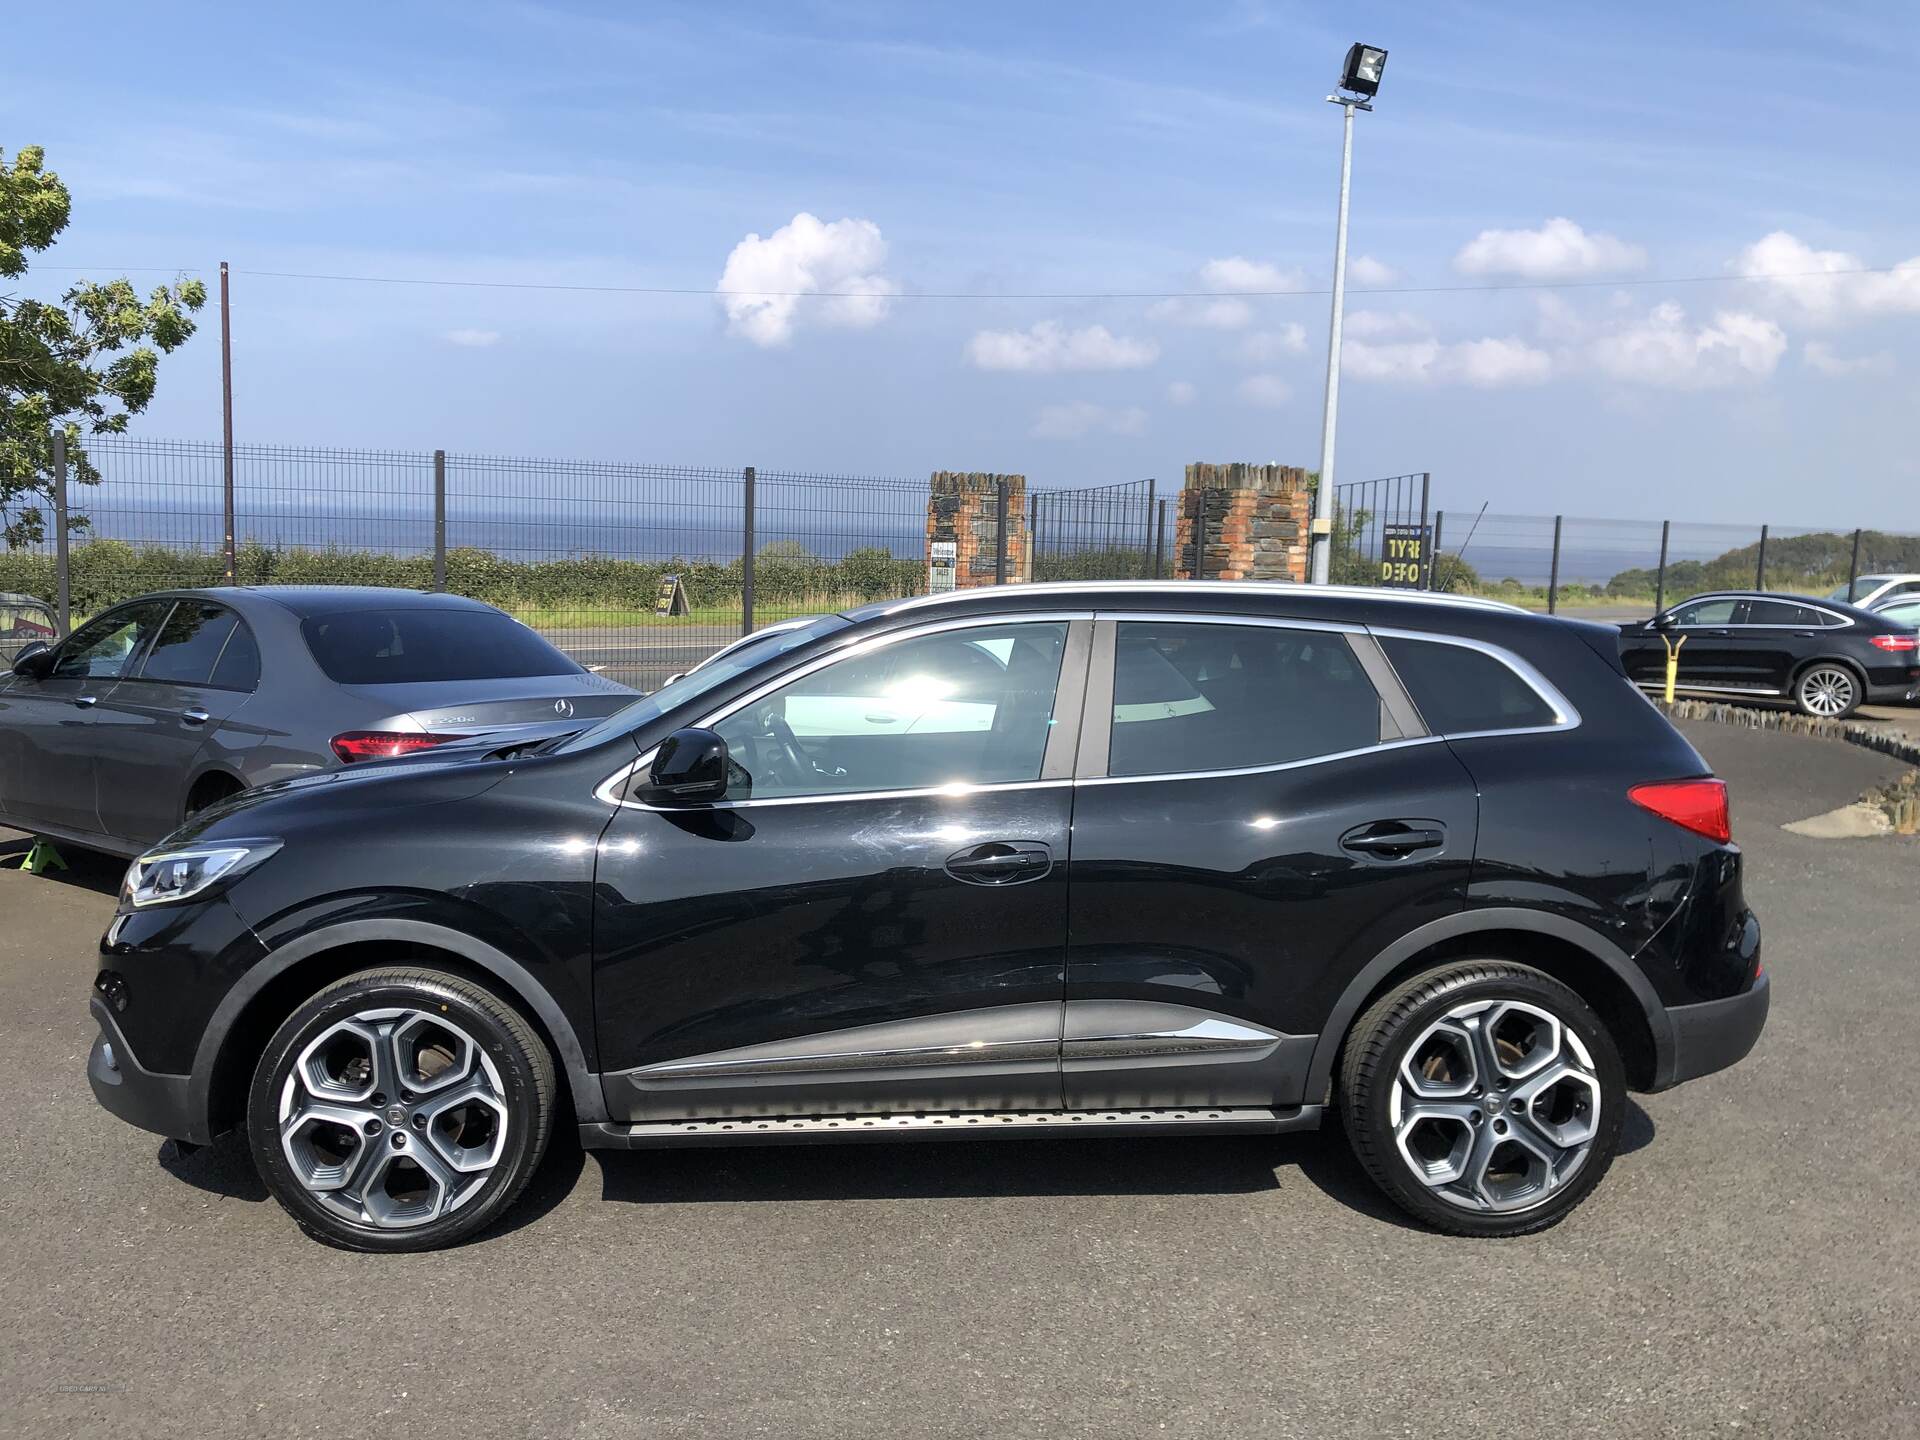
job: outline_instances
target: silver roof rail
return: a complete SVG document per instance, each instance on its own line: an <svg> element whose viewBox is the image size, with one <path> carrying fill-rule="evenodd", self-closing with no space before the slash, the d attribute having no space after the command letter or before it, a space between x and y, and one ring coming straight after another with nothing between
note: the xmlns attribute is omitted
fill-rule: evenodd
<svg viewBox="0 0 1920 1440"><path fill-rule="evenodd" d="M1280 582L1220 581L1161 581L1072 581L1024 583L1017 586L1018 593L1040 596L1093 593L1182 594L1203 588L1209 593L1221 592L1275 597L1318 596L1365 599L1413 605L1433 605L1517 614L1537 614L1506 602L1478 597L1344 585L1314 585ZM942 605L981 595L988 586L901 599L886 606L880 613L890 615L905 610Z"/></svg>

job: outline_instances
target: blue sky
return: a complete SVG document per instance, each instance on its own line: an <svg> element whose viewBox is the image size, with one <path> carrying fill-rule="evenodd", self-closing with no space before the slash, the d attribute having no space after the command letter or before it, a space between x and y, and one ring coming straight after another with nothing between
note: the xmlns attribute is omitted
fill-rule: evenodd
<svg viewBox="0 0 1920 1440"><path fill-rule="evenodd" d="M1324 289L1330 278L1340 112L1322 101L1353 38L1391 49L1379 110L1358 120L1339 479L1429 470L1447 508L1920 528L1920 187L1912 183L1920 125L1920 13L1908 6L1454 5L865 3L456 5L217 6L159 15L150 5L88 5L85 77L71 63L78 11L39 5L12 15L0 77L0 149L38 142L74 191L75 220L31 288L146 267L235 268L236 432L244 439L907 474L954 468L1010 470L1056 485L1178 475L1187 460L1317 462L1327 299L1246 291ZM219 427L217 324L163 366L160 395L137 433L212 438ZM274 271L546 284L860 293L881 298L762 299L275 279ZM950 292L1105 294L1195 292L1184 299L948 299ZM1643 282L1757 273L1764 281ZM1432 287L1566 285L1431 294Z"/></svg>

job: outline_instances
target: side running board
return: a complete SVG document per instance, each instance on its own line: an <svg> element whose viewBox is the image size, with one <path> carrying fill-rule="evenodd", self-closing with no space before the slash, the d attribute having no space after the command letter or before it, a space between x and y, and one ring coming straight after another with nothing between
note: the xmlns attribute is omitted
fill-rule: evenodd
<svg viewBox="0 0 1920 1440"><path fill-rule="evenodd" d="M1292 1107L1200 1107L1066 1111L1009 1111L861 1114L791 1117L741 1117L628 1124L604 1122L579 1126L581 1144L586 1148L639 1149L697 1146L1000 1138L1036 1136L1229 1135L1274 1134L1319 1129L1323 1106Z"/></svg>

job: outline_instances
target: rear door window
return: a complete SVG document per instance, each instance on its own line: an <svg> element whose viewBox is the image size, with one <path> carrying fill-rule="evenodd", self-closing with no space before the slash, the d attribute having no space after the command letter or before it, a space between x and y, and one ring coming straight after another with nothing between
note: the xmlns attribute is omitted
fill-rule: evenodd
<svg viewBox="0 0 1920 1440"><path fill-rule="evenodd" d="M138 676L143 680L202 686L209 682L215 665L232 636L237 617L227 608L200 601L184 600L176 603L161 628Z"/></svg>
<svg viewBox="0 0 1920 1440"><path fill-rule="evenodd" d="M1117 624L1108 774L1138 776L1270 766L1355 750L1379 743L1383 713L1379 697L1343 634L1272 626L1123 620Z"/></svg>
<svg viewBox="0 0 1920 1440"><path fill-rule="evenodd" d="M1452 735L1555 727L1562 719L1553 705L1514 669L1493 655L1464 645L1380 635L1380 643L1432 734Z"/></svg>
<svg viewBox="0 0 1920 1440"><path fill-rule="evenodd" d="M499 612L408 607L359 611L312 616L302 622L301 631L316 662L331 680L344 685L463 681L580 674L580 667L531 629Z"/></svg>

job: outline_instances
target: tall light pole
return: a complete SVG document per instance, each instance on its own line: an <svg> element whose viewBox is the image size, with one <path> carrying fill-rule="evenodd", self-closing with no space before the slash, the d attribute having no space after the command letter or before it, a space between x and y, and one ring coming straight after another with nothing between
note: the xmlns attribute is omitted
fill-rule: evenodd
<svg viewBox="0 0 1920 1440"><path fill-rule="evenodd" d="M1310 582L1326 585L1330 578L1331 544L1335 515L1334 466L1346 261L1353 122L1355 110L1372 111L1372 97L1377 93L1387 54L1386 50L1358 43L1349 48L1337 92L1326 99L1343 107L1343 139L1321 455L1311 535Z"/></svg>

